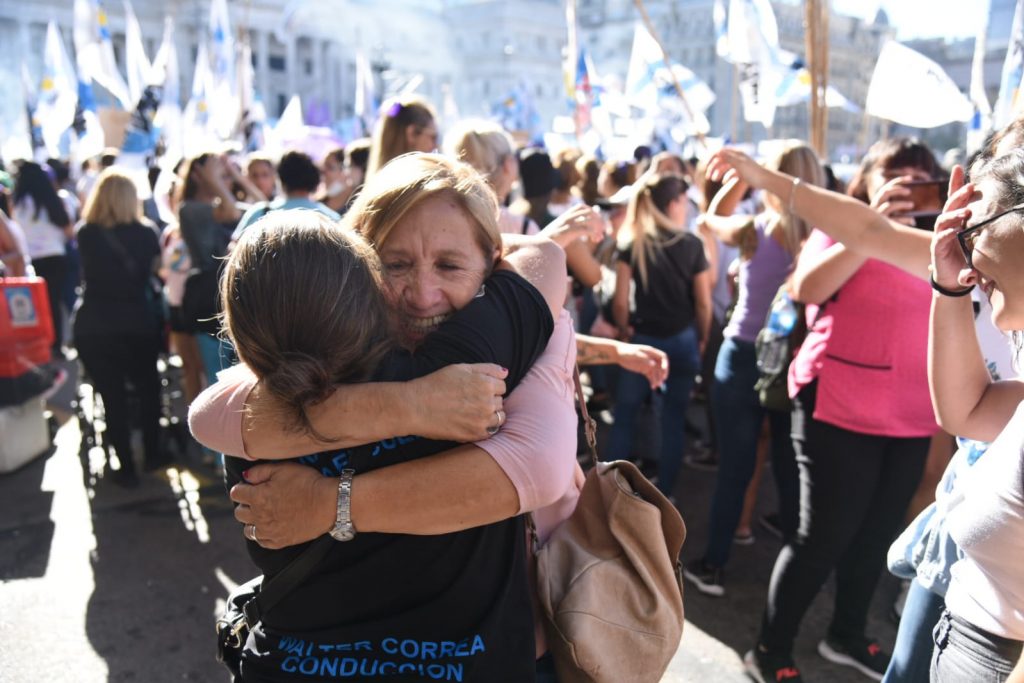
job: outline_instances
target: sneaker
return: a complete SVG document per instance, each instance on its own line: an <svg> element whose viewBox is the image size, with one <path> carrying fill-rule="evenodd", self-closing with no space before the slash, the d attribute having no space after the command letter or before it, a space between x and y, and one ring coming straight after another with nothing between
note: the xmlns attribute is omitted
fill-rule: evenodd
<svg viewBox="0 0 1024 683"><path fill-rule="evenodd" d="M741 546L749 546L754 544L756 539L752 532L748 531L742 532L743 533L738 532L734 535L733 544Z"/></svg>
<svg viewBox="0 0 1024 683"><path fill-rule="evenodd" d="M745 672L758 683L803 683L803 679L792 658L788 655L779 655L763 652L758 647L746 653L744 657Z"/></svg>
<svg viewBox="0 0 1024 683"><path fill-rule="evenodd" d="M683 569L684 577L696 586L699 591L707 595L715 597L721 597L725 595L724 584L724 572L721 568L712 567L700 559L687 564Z"/></svg>
<svg viewBox="0 0 1024 683"><path fill-rule="evenodd" d="M781 526L781 521L779 513L772 513L767 515L762 515L759 519L759 524L767 531L779 539L783 539L783 532Z"/></svg>
<svg viewBox="0 0 1024 683"><path fill-rule="evenodd" d="M713 472L718 470L718 455L713 451L707 451L702 453L693 453L685 455L683 459L684 464L694 470Z"/></svg>
<svg viewBox="0 0 1024 683"><path fill-rule="evenodd" d="M865 638L856 640L842 641L828 636L818 644L818 651L821 656L830 662L854 668L866 676L877 681L881 681L888 666L891 656L883 651L876 642Z"/></svg>

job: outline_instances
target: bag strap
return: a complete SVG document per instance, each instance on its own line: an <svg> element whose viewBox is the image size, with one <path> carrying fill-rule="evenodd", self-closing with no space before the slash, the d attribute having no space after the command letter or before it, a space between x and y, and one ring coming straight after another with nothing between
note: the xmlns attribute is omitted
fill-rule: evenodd
<svg viewBox="0 0 1024 683"><path fill-rule="evenodd" d="M245 603L242 608L246 623L251 630L262 618L267 613L311 574L336 541L328 535L320 537L269 581L263 581L259 593Z"/></svg>
<svg viewBox="0 0 1024 683"><path fill-rule="evenodd" d="M138 274L137 262L129 253L123 244L112 235L109 231L111 229L101 226L96 227L107 243L119 258L121 258L127 268L134 277Z"/></svg>
<svg viewBox="0 0 1024 683"><path fill-rule="evenodd" d="M584 431L592 466L596 466L598 462L597 447L597 430L596 423L588 411L580 378L579 364L574 366L574 381L576 397L584 427ZM532 511L526 515L526 522L534 554L540 549L540 543Z"/></svg>

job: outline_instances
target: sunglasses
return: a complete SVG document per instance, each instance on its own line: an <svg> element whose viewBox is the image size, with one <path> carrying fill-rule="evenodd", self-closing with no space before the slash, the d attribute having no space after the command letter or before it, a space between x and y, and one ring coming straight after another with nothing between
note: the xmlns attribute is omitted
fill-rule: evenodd
<svg viewBox="0 0 1024 683"><path fill-rule="evenodd" d="M966 227L956 234L962 252L968 267L973 268L972 257L973 252L976 242L980 236L980 230L1010 213L1024 209L1024 203L1014 206L993 216L971 227Z"/></svg>

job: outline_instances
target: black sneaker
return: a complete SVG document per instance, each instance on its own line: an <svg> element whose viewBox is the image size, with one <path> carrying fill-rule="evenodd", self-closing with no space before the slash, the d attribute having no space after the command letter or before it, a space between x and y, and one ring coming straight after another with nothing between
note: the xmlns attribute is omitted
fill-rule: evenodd
<svg viewBox="0 0 1024 683"><path fill-rule="evenodd" d="M882 651L880 647L875 641L864 638L856 640L839 640L828 636L818 644L818 653L828 661L853 668L874 680L881 681L889 664L891 655Z"/></svg>
<svg viewBox="0 0 1024 683"><path fill-rule="evenodd" d="M784 536L781 525L781 519L779 513L770 513L772 514L762 515L759 519L760 526L779 539L782 540Z"/></svg>
<svg viewBox="0 0 1024 683"><path fill-rule="evenodd" d="M699 591L707 595L715 597L721 597L725 595L724 584L724 573L722 569L710 566L701 559L688 563L683 569L684 577L696 586Z"/></svg>
<svg viewBox="0 0 1024 683"><path fill-rule="evenodd" d="M779 655L763 652L756 647L744 655L744 662L746 673L758 683L803 683L802 677L791 656L787 655Z"/></svg>

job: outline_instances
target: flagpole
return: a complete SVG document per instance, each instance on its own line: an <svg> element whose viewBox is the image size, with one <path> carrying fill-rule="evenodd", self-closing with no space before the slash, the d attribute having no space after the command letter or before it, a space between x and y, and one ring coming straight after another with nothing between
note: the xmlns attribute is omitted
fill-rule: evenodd
<svg viewBox="0 0 1024 683"><path fill-rule="evenodd" d="M651 36L657 44L662 53L664 63L667 69L673 84L682 102L685 111L690 120L695 124L696 136L700 145L705 146L705 137L703 131L696 129L696 119L686 97L685 93L672 68L671 60L669 55L665 49L647 12L644 5L643 0L634 0L635 5L640 14L644 24Z"/></svg>
<svg viewBox="0 0 1024 683"><path fill-rule="evenodd" d="M808 68L811 78L811 96L809 102L810 132L810 144L823 159L827 157L827 133L828 117L826 97L828 78L828 0L806 0L805 11L805 50L809 60ZM823 13L822 1L825 6Z"/></svg>

